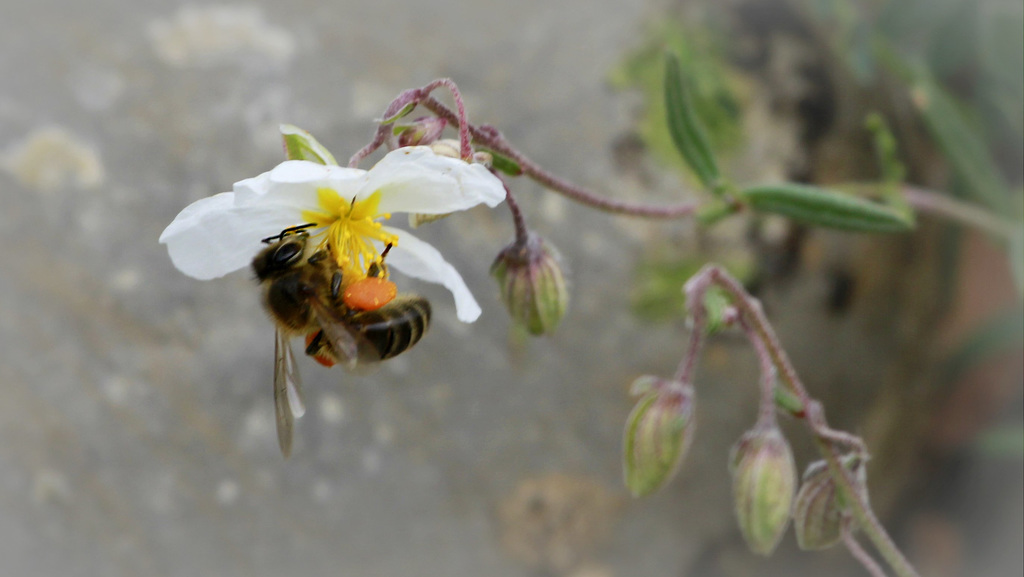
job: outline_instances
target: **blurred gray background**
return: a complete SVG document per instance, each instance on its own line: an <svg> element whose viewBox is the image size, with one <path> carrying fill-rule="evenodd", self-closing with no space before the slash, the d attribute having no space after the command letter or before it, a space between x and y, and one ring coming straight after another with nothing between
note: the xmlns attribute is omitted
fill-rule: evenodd
<svg viewBox="0 0 1024 577"><path fill-rule="evenodd" d="M506 209L469 211L420 230L463 274L485 311L473 326L459 323L446 290L408 282L435 303L435 322L423 343L368 376L354 376L299 359L310 410L300 422L292 458L284 462L276 447L271 394L273 334L247 270L208 283L176 272L156 237L184 205L269 169L282 159L277 126L284 121L308 129L340 159L346 158L370 138L374 119L397 92L449 75L463 89L471 120L497 125L524 152L571 180L617 197L666 202L690 195L682 178L642 159L623 162L623 136L632 130L637 97L607 89L608 73L671 6L663 1L574 0L561 2L259 1L215 5L147 0L0 2L0 240L0 574L41 576L350 575L354 576L561 575L580 577L857 573L842 551L799 555L789 535L778 560L756 560L739 545L729 498L727 448L755 419L756 366L741 340L725 336L710 348L702 364L698 437L681 476L656 496L632 501L621 486L621 430L630 407L627 384L640 373L672 374L687 338L682 321L650 325L631 315L629 303L636 264L644 252L697 245L689 223L651 224L584 211L524 180L513 183L533 227L560 248L573 277L571 309L557 335L527 342L511 332L487 268L512 235ZM813 234L813 258L776 284L770 274L763 295L813 393L824 396L837 425L864 432L864 417L882 384L927 363L906 346L931 324L893 330L907 316L892 314L894 292L916 290L886 271L911 266L893 257L918 241ZM914 477L904 471L892 483L885 511L897 513L896 535L917 560L934 558L967 529L893 506ZM736 162L745 178L791 175L795 120L762 105L773 120ZM835 267L867 258L880 265L851 315L837 316L826 307ZM1004 543L1020 545L1020 496L985 521ZM1005 486L968 467L974 495ZM743 249L742 231L726 231L713 246ZM1010 493L994 490L974 510Z"/></svg>

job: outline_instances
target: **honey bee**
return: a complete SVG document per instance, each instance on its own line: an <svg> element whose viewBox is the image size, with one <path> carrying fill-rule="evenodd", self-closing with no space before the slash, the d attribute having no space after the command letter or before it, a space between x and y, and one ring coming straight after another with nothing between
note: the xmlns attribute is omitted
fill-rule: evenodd
<svg viewBox="0 0 1024 577"><path fill-rule="evenodd" d="M371 265L370 276L347 284L336 262L325 249L318 249L307 257L308 224L286 229L278 235L262 239L267 246L253 260L252 267L262 288L262 301L276 326L275 345L274 397L279 446L286 459L290 453L295 419L301 417L305 410L300 380L290 342L293 336L305 336L307 346L305 352L327 367L339 363L350 369L360 365L371 365L398 355L408 350L420 340L429 326L432 309L428 300L416 295L395 296L394 284L383 279L387 269L381 264Z"/></svg>

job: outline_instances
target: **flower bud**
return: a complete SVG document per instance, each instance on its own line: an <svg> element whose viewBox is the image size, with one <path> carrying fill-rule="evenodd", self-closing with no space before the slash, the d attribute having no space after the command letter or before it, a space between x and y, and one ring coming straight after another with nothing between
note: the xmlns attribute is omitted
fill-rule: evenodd
<svg viewBox="0 0 1024 577"><path fill-rule="evenodd" d="M797 495L793 514L796 537L799 547L804 550L818 550L830 547L840 541L843 518L848 515L848 502L836 483L825 461L821 460L809 464L803 476L803 483ZM860 489L862 496L866 497L865 469L863 458L855 454L843 456L842 463L853 475Z"/></svg>
<svg viewBox="0 0 1024 577"><path fill-rule="evenodd" d="M415 119L411 124L398 126L394 130L394 134L398 136L398 143L399 147L422 145L429 145L438 140L447 124L447 120L439 117L429 116Z"/></svg>
<svg viewBox="0 0 1024 577"><path fill-rule="evenodd" d="M452 158L461 159L461 146L459 140L449 139L442 139L429 144L429 146L434 153L440 156L446 156Z"/></svg>
<svg viewBox="0 0 1024 577"><path fill-rule="evenodd" d="M637 379L632 386L632 393L641 397L628 418L624 433L624 478L626 486L635 497L644 496L657 490L674 477L692 441L694 424L694 406L695 394L691 384L645 376Z"/></svg>
<svg viewBox="0 0 1024 577"><path fill-rule="evenodd" d="M735 506L740 528L749 548L757 554L768 555L776 548L788 524L797 483L797 473L792 452L788 443L778 428L773 424L769 426L759 426L745 433L732 449L730 470L732 474Z"/></svg>
<svg viewBox="0 0 1024 577"><path fill-rule="evenodd" d="M512 243L501 251L491 267L491 274L498 282L503 300L514 322L522 326L534 336L553 332L565 314L569 298L566 280L556 251L539 237L531 234L525 243Z"/></svg>

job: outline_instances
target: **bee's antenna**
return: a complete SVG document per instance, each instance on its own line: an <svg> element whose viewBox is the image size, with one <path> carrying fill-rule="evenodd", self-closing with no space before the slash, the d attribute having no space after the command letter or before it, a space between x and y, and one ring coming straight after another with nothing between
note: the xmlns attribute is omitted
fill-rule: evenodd
<svg viewBox="0 0 1024 577"><path fill-rule="evenodd" d="M316 223L307 223L305 224L299 225L287 228L281 231L279 234L261 239L261 243L268 244L281 240L291 234L306 234L305 230L316 226Z"/></svg>

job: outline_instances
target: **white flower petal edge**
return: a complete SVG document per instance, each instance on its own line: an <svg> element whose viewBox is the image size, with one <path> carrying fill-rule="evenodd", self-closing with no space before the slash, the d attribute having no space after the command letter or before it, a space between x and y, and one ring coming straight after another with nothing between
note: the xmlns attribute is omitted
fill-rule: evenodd
<svg viewBox="0 0 1024 577"><path fill-rule="evenodd" d="M266 236L265 231L279 231L295 224L295 211L281 210L278 206L263 204L244 206L235 206L235 193L226 192L200 200L186 207L162 233L159 242L167 245L169 255L174 265L186 275L202 280L218 278L248 265L263 246L260 241Z"/></svg>
<svg viewBox="0 0 1024 577"><path fill-rule="evenodd" d="M480 164L470 164L458 159L435 154L429 147L416 146L397 149L389 153L367 173L365 183L359 194L360 199L378 191L382 193L379 208L382 213L401 212L431 214L443 214L469 209L481 203L493 208L505 200L506 194L503 182Z"/></svg>
<svg viewBox="0 0 1024 577"><path fill-rule="evenodd" d="M235 183L233 190L237 196L236 204L243 205L251 203L273 201L300 211L316 207L318 203L316 189L324 187L334 189L345 198L352 199L366 180L367 171L336 166L327 166L308 161L285 161L269 171L258 176Z"/></svg>
<svg viewBox="0 0 1024 577"><path fill-rule="evenodd" d="M391 250L387 258L388 266L408 276L430 282L441 284L453 294L458 320L467 323L473 323L483 312L459 273L433 246L423 241L404 230L384 227L389 232L400 235L400 243Z"/></svg>

